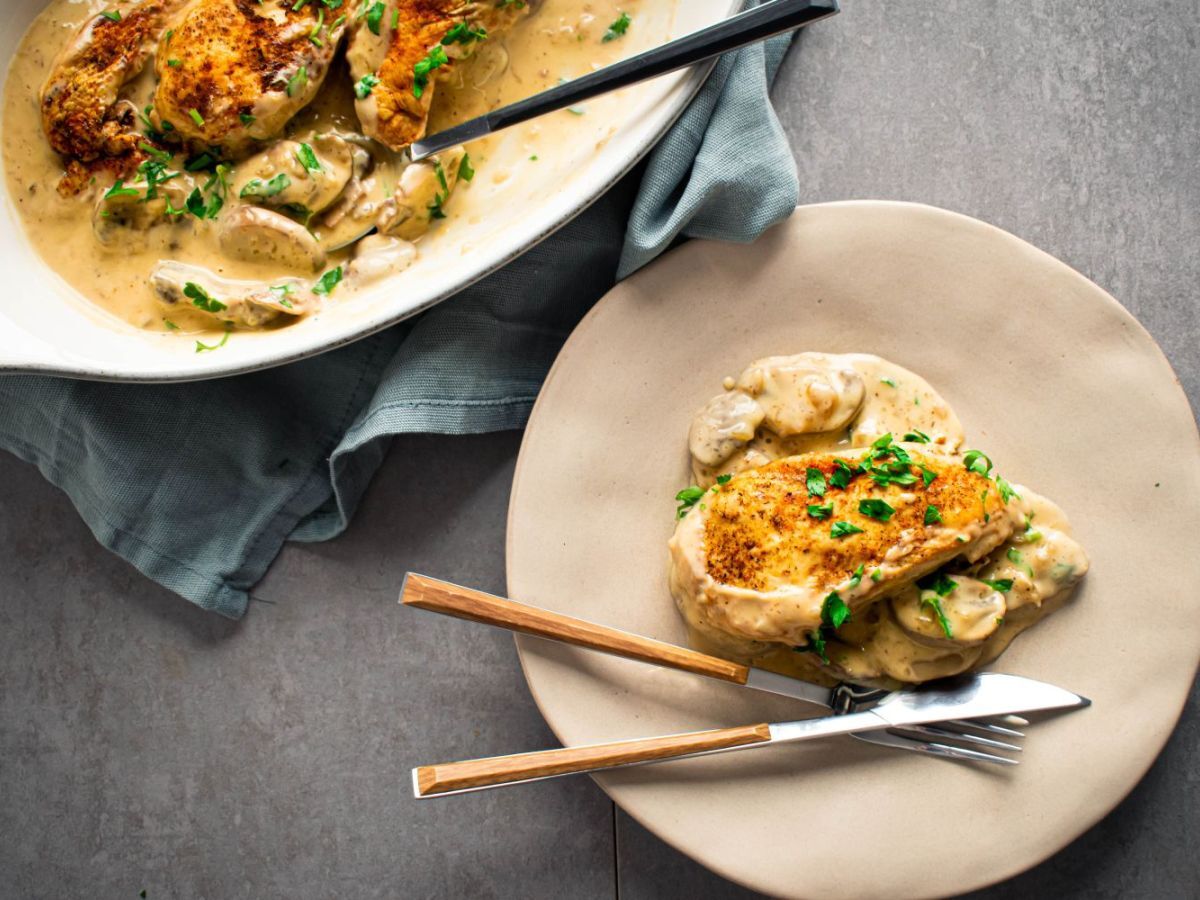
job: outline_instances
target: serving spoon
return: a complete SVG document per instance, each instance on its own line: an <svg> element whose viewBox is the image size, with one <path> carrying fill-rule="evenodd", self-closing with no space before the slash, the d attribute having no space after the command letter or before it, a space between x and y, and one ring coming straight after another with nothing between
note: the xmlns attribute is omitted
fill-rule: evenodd
<svg viewBox="0 0 1200 900"><path fill-rule="evenodd" d="M465 122L411 144L410 153L413 162L539 116L566 108L600 95L694 65L784 32L795 30L838 13L840 9L838 0L771 0L758 6L691 34Z"/></svg>

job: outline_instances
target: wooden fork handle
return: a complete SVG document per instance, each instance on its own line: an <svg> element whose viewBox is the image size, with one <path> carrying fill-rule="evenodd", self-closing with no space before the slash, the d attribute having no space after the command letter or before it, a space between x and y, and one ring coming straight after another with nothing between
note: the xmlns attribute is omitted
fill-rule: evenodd
<svg viewBox="0 0 1200 900"><path fill-rule="evenodd" d="M540 637L547 638L644 662L660 665L744 685L750 670L743 665L680 647L516 602L414 573L408 573L400 598L403 604Z"/></svg>
<svg viewBox="0 0 1200 900"><path fill-rule="evenodd" d="M537 779L665 760L694 754L767 742L771 739L769 724L754 725L581 747L567 748L420 767L414 770L414 792L417 797L428 797L470 789L491 787Z"/></svg>

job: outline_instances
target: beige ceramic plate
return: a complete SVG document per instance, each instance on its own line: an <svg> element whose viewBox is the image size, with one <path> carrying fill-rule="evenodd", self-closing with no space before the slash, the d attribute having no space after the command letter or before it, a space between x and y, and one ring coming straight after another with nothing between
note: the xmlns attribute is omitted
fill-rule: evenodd
<svg viewBox="0 0 1200 900"><path fill-rule="evenodd" d="M666 542L673 526L673 493L685 483L685 433L691 413L753 358L809 350L874 352L926 376L960 414L971 445L986 449L1009 478L1045 493L1066 509L1094 564L1072 604L1020 638L994 668L1050 681L1093 698L1093 707L1031 727L1023 764L1011 770L952 764L841 739L611 772L596 779L617 803L659 836L722 875L758 890L787 897L945 896L1015 875L1064 846L1113 808L1144 774L1173 728L1196 670L1200 645L1200 599L1190 587L1200 581L1200 455L1194 418L1167 362L1145 331L1111 297L1070 268L1005 232L965 217L922 206L869 202L806 207L750 248L695 241L611 292L573 334L541 394L524 442L510 509L508 559L510 593L521 600L661 639L683 643L685 632L666 589ZM677 673L522 637L517 641L531 689L546 719L565 745L805 716L811 708Z"/></svg>

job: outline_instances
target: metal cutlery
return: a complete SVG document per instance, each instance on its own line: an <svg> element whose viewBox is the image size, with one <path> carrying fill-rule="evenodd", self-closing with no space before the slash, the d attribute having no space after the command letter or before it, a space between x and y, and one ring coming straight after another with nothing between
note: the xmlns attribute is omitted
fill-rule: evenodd
<svg viewBox="0 0 1200 900"><path fill-rule="evenodd" d="M1086 699L1052 685L1000 673L977 673L906 691L895 692L868 711L803 720L734 727L418 767L413 770L414 795L418 798L442 796L568 775L647 764L667 760L795 742L836 735L899 728L929 727L947 720L1000 716L1020 712L1076 708L1089 705Z"/></svg>
<svg viewBox="0 0 1200 900"><path fill-rule="evenodd" d="M787 696L820 706L840 715L863 712L886 700L892 692L844 683L831 689L612 628L560 614L415 573L407 573L399 599L404 605L708 677L740 686ZM873 731L850 735L866 743L953 759L1012 765L1016 760L992 751L1019 751L1022 733L1016 729L1028 723L1010 715L1000 722L957 719L939 723L936 730Z"/></svg>
<svg viewBox="0 0 1200 900"><path fill-rule="evenodd" d="M780 33L797 29L840 12L837 0L772 0L692 34L614 64L415 142L409 151L414 162L527 120L574 105L602 94L696 64Z"/></svg>

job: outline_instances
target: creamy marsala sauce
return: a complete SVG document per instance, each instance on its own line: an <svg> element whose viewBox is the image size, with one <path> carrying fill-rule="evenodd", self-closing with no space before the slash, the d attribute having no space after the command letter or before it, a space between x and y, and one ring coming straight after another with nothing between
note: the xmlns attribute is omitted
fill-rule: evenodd
<svg viewBox="0 0 1200 900"><path fill-rule="evenodd" d="M162 158L166 173L181 173L159 187L154 203L146 203L145 178L124 179L138 194L108 196L115 179L102 173L78 195L64 197L58 189L65 167L44 136L38 97L60 51L101 10L122 8L121 1L53 0L31 26L10 65L4 101L4 164L8 188L30 240L44 260L76 290L103 309L140 328L184 334L284 326L328 303L346 302L359 289L412 264L426 230L453 227L453 191L470 189L465 175L499 178L505 161L491 158L489 139L471 144L465 170L462 150L442 155L440 171L428 164L413 164L363 135L355 111L355 87L341 50L315 100L248 158L230 162L217 182L214 165L186 171L198 154L195 148ZM480 41L472 57L452 67L435 95L428 131L435 132L621 58L628 51L621 40L603 41L608 26L625 11L636 18L642 0L541 0L517 26L497 39ZM120 97L142 112L151 105L155 89L155 60L151 58L141 75L123 88ZM205 200L220 192L225 203L216 216L162 215L166 203L180 210L197 187ZM543 141L570 140L572 116L548 117L539 129ZM217 314L200 310L186 286L198 283L225 308ZM296 222L294 229L278 229L280 214ZM140 127L152 130L153 116ZM383 221L387 235L373 226Z"/></svg>
<svg viewBox="0 0 1200 900"><path fill-rule="evenodd" d="M995 660L1016 635L1062 604L1089 564L1061 509L1027 488L1004 481L986 456L964 448L963 427L944 399L921 376L872 355L805 353L757 360L694 416L688 439L695 485L709 491L684 508L670 545L670 586L697 649L822 683L841 680L886 687L952 675ZM948 523L926 520L897 534L893 545L879 548L829 529L844 518L869 529L873 523L846 506L849 494L822 480L815 495L803 480L783 486L788 502L836 509L788 519L765 483L747 482L774 461L803 454L832 454L850 467L895 465L893 472L911 471L898 463L907 450L914 474L925 468L968 477L969 511ZM720 530L714 516L743 517L755 524L757 545L748 550L759 588L722 582L709 572ZM914 487L891 483L872 492L893 506L898 521L906 505L925 509L919 480ZM831 603L851 610L846 621L831 627ZM780 561L774 547L801 547L795 558ZM935 543L943 549L935 559L920 552ZM888 455L889 436L902 450ZM860 471L854 477L870 483L871 475ZM828 575L831 557L838 571Z"/></svg>

